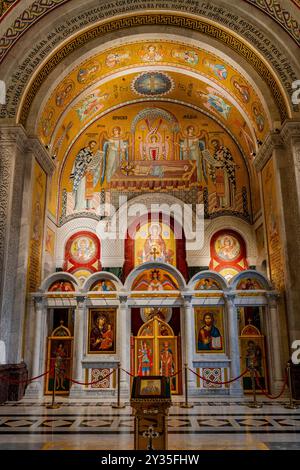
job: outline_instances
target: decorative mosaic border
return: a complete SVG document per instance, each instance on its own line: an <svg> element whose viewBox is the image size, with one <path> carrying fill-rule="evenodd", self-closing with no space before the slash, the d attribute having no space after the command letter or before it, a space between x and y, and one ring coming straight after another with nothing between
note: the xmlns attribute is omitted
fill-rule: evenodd
<svg viewBox="0 0 300 470"><path fill-rule="evenodd" d="M10 9L11 9L21 0L0 0L0 19L6 15Z"/></svg>
<svg viewBox="0 0 300 470"><path fill-rule="evenodd" d="M276 0L244 0L252 5L258 8L264 12L274 20L282 27L286 30L291 37L300 45L300 26L296 19L292 15L289 11L281 7L280 3ZM299 7L300 5L300 0L292 1Z"/></svg>
<svg viewBox="0 0 300 470"><path fill-rule="evenodd" d="M69 1L70 0L37 0L19 16L2 37L0 41L0 63L12 47L27 30L42 17L57 7ZM299 44L300 42L300 34L299 25L295 18L275 0L244 0L263 11L270 16L282 27L286 30L291 37ZM2 0L0 4L13 3L9 8L12 8L17 0ZM299 0L292 0L295 2L299 5Z"/></svg>
<svg viewBox="0 0 300 470"><path fill-rule="evenodd" d="M268 85L278 107L283 122L288 116L288 114L285 101L278 84L274 76L262 60L258 57L254 51L240 40L221 28L205 21L185 16L170 14L157 14L142 14L110 21L93 27L86 31L78 34L56 52L39 71L34 81L30 86L25 96L20 113L18 121L25 127L32 102L43 82L60 62L71 53L91 41L108 33L139 26L154 25L174 26L196 31L214 38L239 54L251 65Z"/></svg>
<svg viewBox="0 0 300 470"><path fill-rule="evenodd" d="M23 11L22 15L18 17L2 37L0 41L0 63L12 47L29 28L45 15L57 7L69 1L70 0L38 0L33 2L31 6Z"/></svg>

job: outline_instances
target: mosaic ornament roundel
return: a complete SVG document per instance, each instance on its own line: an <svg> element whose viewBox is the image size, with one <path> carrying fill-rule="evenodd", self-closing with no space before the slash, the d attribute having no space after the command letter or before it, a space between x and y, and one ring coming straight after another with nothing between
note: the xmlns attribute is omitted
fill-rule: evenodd
<svg viewBox="0 0 300 470"><path fill-rule="evenodd" d="M174 82L167 74L160 72L146 72L141 74L136 77L132 83L132 90L136 93L140 95L147 96L159 96L164 95L168 93L173 90L174 86Z"/></svg>
<svg viewBox="0 0 300 470"><path fill-rule="evenodd" d="M76 262L81 263L87 263L92 260L93 257L95 256L96 248L94 241L90 238L86 236L81 236L79 237L74 239L71 246L70 250L72 257Z"/></svg>
<svg viewBox="0 0 300 470"><path fill-rule="evenodd" d="M223 260L228 261L232 261L234 260L240 255L241 249L239 241L234 236L225 234L218 237L215 242L215 251L218 257Z"/></svg>

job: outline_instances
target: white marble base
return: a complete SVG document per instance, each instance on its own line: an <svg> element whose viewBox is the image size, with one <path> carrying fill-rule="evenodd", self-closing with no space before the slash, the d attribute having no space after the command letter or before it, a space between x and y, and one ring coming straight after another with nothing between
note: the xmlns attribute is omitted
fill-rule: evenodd
<svg viewBox="0 0 300 470"><path fill-rule="evenodd" d="M44 396L44 392L42 384L38 381L33 381L35 382L31 382L27 387L25 393L25 398L40 398Z"/></svg>

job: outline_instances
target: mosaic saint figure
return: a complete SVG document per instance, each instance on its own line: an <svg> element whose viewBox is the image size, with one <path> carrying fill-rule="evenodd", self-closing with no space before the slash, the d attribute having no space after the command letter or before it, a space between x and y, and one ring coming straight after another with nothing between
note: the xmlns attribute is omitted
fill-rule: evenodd
<svg viewBox="0 0 300 470"><path fill-rule="evenodd" d="M158 49L157 46L153 45L149 45L147 48L145 53L143 54L142 59L145 62L152 62L161 61L162 59L163 58Z"/></svg>
<svg viewBox="0 0 300 470"><path fill-rule="evenodd" d="M149 227L148 231L148 235L144 245L142 256L142 262L153 261L158 261L165 262L166 260L167 251L166 244L162 237L161 232L161 226L158 224L152 223Z"/></svg>
<svg viewBox="0 0 300 470"><path fill-rule="evenodd" d="M95 79L98 72L100 68L100 64L98 62L94 61L86 64L85 64L79 68L77 76L77 81L82 84L85 83L89 82Z"/></svg>
<svg viewBox="0 0 300 470"><path fill-rule="evenodd" d="M261 377L262 375L262 351L260 347L253 340L249 340L247 344L246 353L246 368L250 368L252 365Z"/></svg>
<svg viewBox="0 0 300 470"><path fill-rule="evenodd" d="M99 172L96 168L100 166L101 155L99 151L95 151L97 144L96 140L91 140L88 144L88 146L81 149L76 156L70 177L73 182L73 188L74 210L86 210L91 209L91 203L94 193L94 188L96 185L99 178Z"/></svg>
<svg viewBox="0 0 300 470"><path fill-rule="evenodd" d="M245 85L241 84L238 80L234 79L233 81L232 79L232 84L235 90L237 90L237 91L241 98L245 103L248 103L250 100L250 93L249 88Z"/></svg>
<svg viewBox="0 0 300 470"><path fill-rule="evenodd" d="M121 129L119 126L115 126L112 130L112 136L104 141L103 148L103 161L101 179L101 183L105 183L103 182L106 181L106 183L110 183L112 177L123 161L128 161L128 150L129 144L128 140L124 140L121 136Z"/></svg>
<svg viewBox="0 0 300 470"><path fill-rule="evenodd" d="M264 129L264 125L265 121L262 113L259 109L259 107L255 104L254 103L252 110L253 108L253 113L255 121L256 121L257 128L261 133Z"/></svg>
<svg viewBox="0 0 300 470"><path fill-rule="evenodd" d="M203 317L203 323L199 331L198 336L198 350L202 351L209 350L222 350L222 339L221 334L218 328L214 324L214 317L212 313L205 313Z"/></svg>
<svg viewBox="0 0 300 470"><path fill-rule="evenodd" d="M234 205L236 192L236 168L238 168L229 149L221 144L216 138L211 142L214 148L214 161L212 167L212 172L211 176L216 188L217 208L222 208L231 207Z"/></svg>
<svg viewBox="0 0 300 470"><path fill-rule="evenodd" d="M127 59L129 59L130 55L129 53L122 53L118 52L120 53L111 53L107 55L105 62L106 65L111 68L123 62Z"/></svg>
<svg viewBox="0 0 300 470"><path fill-rule="evenodd" d="M198 182L205 183L207 184L208 180L207 169L207 164L211 162L212 158L209 153L205 146L205 140L196 135L195 131L195 127L193 125L189 125L186 129L186 133L183 139L181 139L179 143L180 147L180 160L192 160L196 161L197 169L197 178Z"/></svg>
<svg viewBox="0 0 300 470"><path fill-rule="evenodd" d="M159 137L162 137L159 135L153 134L148 137L149 138L145 141L147 142L141 144L141 148L142 158L145 160L155 161L159 160L166 159L166 147Z"/></svg>
<svg viewBox="0 0 300 470"><path fill-rule="evenodd" d="M65 390L64 383L66 371L66 357L67 355L62 343L60 343L55 352L54 369L55 367L55 390Z"/></svg>
<svg viewBox="0 0 300 470"><path fill-rule="evenodd" d="M138 351L138 356L137 354L138 362L138 375L141 376L149 376L151 372L152 364L153 366L152 352L148 345L146 341L142 341L140 349Z"/></svg>
<svg viewBox="0 0 300 470"><path fill-rule="evenodd" d="M160 274L158 270L154 269L155 270L151 271L151 280L149 284L148 289L149 291L153 291L164 290L163 284L159 281Z"/></svg>
<svg viewBox="0 0 300 470"><path fill-rule="evenodd" d="M203 60L203 65L209 68L213 71L214 75L221 80L225 80L226 79L228 74L227 70L225 66L221 64L215 64L206 59Z"/></svg>
<svg viewBox="0 0 300 470"><path fill-rule="evenodd" d="M108 326L107 319L104 315L100 314L96 318L94 326L91 331L90 336L90 351L99 351L105 349L110 349L113 343L108 347L107 347L110 336L112 338L111 324L109 329ZM106 332L110 331L110 333ZM104 346L103 348L102 343Z"/></svg>
<svg viewBox="0 0 300 470"><path fill-rule="evenodd" d="M197 65L199 58L198 54L195 51L191 50L183 50L185 51L179 50L180 51L176 50L172 51L172 56L181 60L182 60L191 65Z"/></svg>
<svg viewBox="0 0 300 470"><path fill-rule="evenodd" d="M163 348L160 353L160 375L170 377L174 372L174 361L172 349L171 349L168 341L163 342Z"/></svg>
<svg viewBox="0 0 300 470"><path fill-rule="evenodd" d="M240 251L240 247L237 241L234 237L229 236L225 236L220 239L219 247L217 252L218 256L224 260L226 260L230 261L234 259L239 255Z"/></svg>

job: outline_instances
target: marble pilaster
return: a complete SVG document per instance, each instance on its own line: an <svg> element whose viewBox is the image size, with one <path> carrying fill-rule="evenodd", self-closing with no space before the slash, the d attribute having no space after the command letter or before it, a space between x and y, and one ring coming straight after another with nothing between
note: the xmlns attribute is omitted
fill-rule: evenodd
<svg viewBox="0 0 300 470"><path fill-rule="evenodd" d="M84 317L86 306L86 300L84 296L77 296L77 307L75 313L74 336L73 373L73 377L75 381L81 382L85 382L84 371L82 362L84 351L83 352L84 344ZM73 383L70 392L70 397L78 396L80 397L84 392L84 386L80 384Z"/></svg>
<svg viewBox="0 0 300 470"><path fill-rule="evenodd" d="M11 363L20 363L23 359L23 335L26 304L27 268L31 212L32 182L32 167L35 158L49 175L53 170L54 166L46 150L36 138L28 138L22 126L18 125L1 125L0 130L0 264L1 268L0 277L0 339L6 343L7 361Z"/></svg>
<svg viewBox="0 0 300 470"><path fill-rule="evenodd" d="M194 370L193 360L195 347L194 346L195 341L194 340L194 312L192 304L192 295L184 295L184 304L183 308L184 312L184 330L183 351L184 363L186 363L189 369ZM196 377L192 372L188 371L187 378L188 376L188 391L191 396L195 396L197 394Z"/></svg>
<svg viewBox="0 0 300 470"><path fill-rule="evenodd" d="M36 377L45 372L42 368L43 361L41 359L43 358L43 354L41 354L41 349L45 339L42 334L45 329L45 324L46 314L47 310L44 304L44 300L42 296L34 297L34 338L33 345L32 358L31 377ZM34 381L29 384L26 390L26 397L37 398L41 397L43 394L43 384L46 377L42 377Z"/></svg>
<svg viewBox="0 0 300 470"><path fill-rule="evenodd" d="M237 310L234 300L235 298L234 294L226 293L225 298L228 314L229 346L231 363L230 368L230 379L234 378L239 376L241 372L240 363L240 358L239 335L238 325ZM243 396L243 389L241 379L235 381L230 384L230 395L238 397Z"/></svg>
<svg viewBox="0 0 300 470"><path fill-rule="evenodd" d="M284 365L282 355L282 348L281 344L279 316L278 303L278 295L271 293L267 294L268 302L268 338L267 340L269 348L269 363L270 385L271 393L278 393L281 389L283 384L284 378Z"/></svg>
<svg viewBox="0 0 300 470"><path fill-rule="evenodd" d="M119 295L120 305L118 311L117 319L118 323L117 328L118 329L119 353L121 368L129 372L130 372L130 310L127 305L127 296ZM123 371L121 371L121 377L120 390L122 396L129 396L130 388L130 376Z"/></svg>

